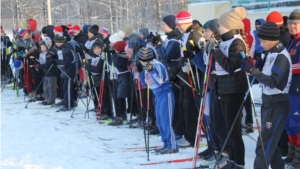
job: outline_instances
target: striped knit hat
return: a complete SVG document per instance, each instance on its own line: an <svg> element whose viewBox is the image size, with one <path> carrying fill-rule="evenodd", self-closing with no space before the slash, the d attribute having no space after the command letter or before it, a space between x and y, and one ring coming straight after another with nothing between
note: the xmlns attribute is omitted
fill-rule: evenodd
<svg viewBox="0 0 300 169"><path fill-rule="evenodd" d="M24 29L20 28L18 31L19 36L22 37L28 32L30 31L28 29Z"/></svg>
<svg viewBox="0 0 300 169"><path fill-rule="evenodd" d="M268 22L264 23L258 30L258 33L257 34L258 38L265 40L274 41L279 40L280 34L280 28L279 30L278 25L273 22Z"/></svg>
<svg viewBox="0 0 300 169"><path fill-rule="evenodd" d="M183 11L185 10L181 11L176 15L176 17L175 22L177 26L179 24L192 23L193 19L192 21L192 17L191 14L187 11Z"/></svg>
<svg viewBox="0 0 300 169"><path fill-rule="evenodd" d="M100 33L105 34L103 35L108 35L109 33L108 29L106 28L102 28L100 31Z"/></svg>
<svg viewBox="0 0 300 169"><path fill-rule="evenodd" d="M155 58L155 55L152 49L151 48L143 47L138 51L138 57L141 61L146 62L151 60Z"/></svg>
<svg viewBox="0 0 300 169"><path fill-rule="evenodd" d="M291 23L300 23L300 8L296 8L298 9L293 10L290 15L289 14L288 21L286 22Z"/></svg>

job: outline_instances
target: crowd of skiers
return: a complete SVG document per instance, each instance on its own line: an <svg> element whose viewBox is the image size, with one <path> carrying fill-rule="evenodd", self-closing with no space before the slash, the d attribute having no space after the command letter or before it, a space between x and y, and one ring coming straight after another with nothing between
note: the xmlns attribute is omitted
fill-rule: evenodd
<svg viewBox="0 0 300 169"><path fill-rule="evenodd" d="M42 30L42 37L37 29L35 20L31 19L27 21L28 27L15 30L13 42L5 34L1 26L1 75L8 83L14 81L19 88L23 88L24 94L28 96L28 101L41 101L41 105L53 105L63 111L73 110L83 97L91 98L97 116L101 113L101 120L112 119L111 125L122 125L128 113L138 117L133 127L151 126L150 134L160 133L163 146L155 151L161 154L178 153L180 147L196 146L199 131L204 131L208 140L208 149L198 154L203 160L198 168L209 168L209 165L216 163L222 169L245 168L245 148L241 132L253 133L253 99L248 92L252 83L258 83L262 90L261 124L255 152L256 156L254 163L254 169L266 169L270 166L274 169L283 169L285 165L292 169L300 168L300 8L296 9L288 16L282 16L278 11L271 12L266 19L260 18L255 21L255 30L251 33L250 20L246 18L246 8L237 7L202 25L198 20L194 20L188 11L180 11L176 16L168 15L163 18L161 28L167 37L163 40L158 34L154 35L146 28L141 29L136 34L131 24L127 23L116 32L110 35L108 29L104 28L99 29L99 25L69 25L45 26ZM242 122L241 106L245 111L245 122ZM15 71L11 71L10 60L12 60ZM58 98L62 100L58 103L54 102Z"/></svg>

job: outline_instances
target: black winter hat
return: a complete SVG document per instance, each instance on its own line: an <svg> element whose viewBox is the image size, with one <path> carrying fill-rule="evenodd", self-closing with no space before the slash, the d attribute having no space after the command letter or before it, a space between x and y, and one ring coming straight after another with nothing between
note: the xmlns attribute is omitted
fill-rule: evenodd
<svg viewBox="0 0 300 169"><path fill-rule="evenodd" d="M66 40L64 36L57 35L54 37L54 41L60 43L64 43Z"/></svg>
<svg viewBox="0 0 300 169"><path fill-rule="evenodd" d="M97 38L93 44L92 45L92 49L91 47L92 51L95 47L100 47L102 49L104 45L102 40L98 39Z"/></svg>
<svg viewBox="0 0 300 169"><path fill-rule="evenodd" d="M138 51L138 56L141 61L146 62L151 60L155 58L155 55L152 49L151 48L143 47Z"/></svg>
<svg viewBox="0 0 300 169"><path fill-rule="evenodd" d="M163 22L164 22L173 30L176 28L175 17L174 15L168 15L163 18Z"/></svg>
<svg viewBox="0 0 300 169"><path fill-rule="evenodd" d="M46 34L47 32L46 33L47 29L47 26L44 26L42 29L42 34Z"/></svg>
<svg viewBox="0 0 300 169"><path fill-rule="evenodd" d="M97 35L99 32L99 26L97 25L91 25L93 26L89 27L88 32L90 32L95 35Z"/></svg>
<svg viewBox="0 0 300 169"><path fill-rule="evenodd" d="M268 22L264 23L258 30L258 33L257 34L258 38L265 40L267 40L274 41L279 40L280 34L280 28L279 30L278 25L273 22Z"/></svg>
<svg viewBox="0 0 300 169"><path fill-rule="evenodd" d="M218 34L218 30L219 26L218 19L212 19L214 20L210 20L207 24L207 29L211 30L216 36Z"/></svg>

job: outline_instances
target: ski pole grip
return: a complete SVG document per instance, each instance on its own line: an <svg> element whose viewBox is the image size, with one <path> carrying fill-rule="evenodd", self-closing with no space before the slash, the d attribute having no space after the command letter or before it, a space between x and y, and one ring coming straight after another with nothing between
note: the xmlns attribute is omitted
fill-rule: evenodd
<svg viewBox="0 0 300 169"><path fill-rule="evenodd" d="M246 59L246 55L245 55L244 51L241 51L240 53L243 59Z"/></svg>

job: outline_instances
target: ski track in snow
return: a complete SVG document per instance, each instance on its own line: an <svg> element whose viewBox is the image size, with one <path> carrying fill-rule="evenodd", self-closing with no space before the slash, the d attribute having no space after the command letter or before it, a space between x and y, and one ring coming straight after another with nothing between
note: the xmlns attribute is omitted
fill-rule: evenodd
<svg viewBox="0 0 300 169"><path fill-rule="evenodd" d="M148 161L146 152L140 151L127 150L124 148L145 147L143 129L130 129L126 126L120 128L97 123L94 113L90 112L90 119L84 118L86 107L80 102L74 113L74 118L70 118L72 111L64 112L54 112L58 109L47 106L38 105L38 102L29 103L28 109L24 108L26 104L24 101L23 93L20 89L20 97L16 97L16 92L7 88L1 94L1 168L4 169L148 169L169 169L192 168L192 162L174 163L168 163L145 166L139 165L141 164L193 157L193 148L180 149L180 153L167 155L156 155L150 151L150 161ZM246 149L246 169L252 168L255 155L255 142L246 136L243 136ZM160 136L154 136L150 135L150 146L157 146L161 145ZM255 98L260 97L260 90L256 84L253 88ZM257 139L257 131L249 135ZM203 151L207 147L200 147L199 152ZM206 144L206 140L202 139L201 143ZM97 137L99 137L112 140L102 140ZM260 112L258 106L256 112Z"/></svg>

